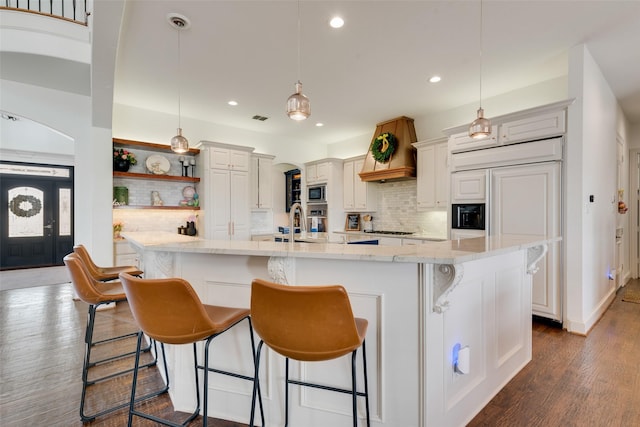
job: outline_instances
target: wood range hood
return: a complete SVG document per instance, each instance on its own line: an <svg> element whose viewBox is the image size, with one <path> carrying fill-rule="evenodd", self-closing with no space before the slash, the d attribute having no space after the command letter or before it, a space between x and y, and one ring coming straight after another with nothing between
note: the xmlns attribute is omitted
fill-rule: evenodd
<svg viewBox="0 0 640 427"><path fill-rule="evenodd" d="M417 142L413 119L403 116L377 124L376 129L359 175L362 181L378 181L383 182L391 180L407 180L416 178L416 151L411 143ZM391 132L397 139L397 146L395 150L388 161L384 163L376 161L372 153L372 149L373 143L377 137L386 132Z"/></svg>

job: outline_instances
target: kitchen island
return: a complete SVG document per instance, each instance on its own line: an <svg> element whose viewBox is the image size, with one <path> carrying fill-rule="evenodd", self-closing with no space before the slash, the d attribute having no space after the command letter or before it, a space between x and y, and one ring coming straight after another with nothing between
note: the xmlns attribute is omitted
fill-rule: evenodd
<svg viewBox="0 0 640 427"><path fill-rule="evenodd" d="M140 254L146 278L181 277L189 281L205 304L249 307L251 282L255 277L292 285L342 284L348 291L355 316L368 318L367 352L371 418L373 426L464 426L531 358L531 276L536 270L536 263L545 255L547 244L558 239L527 236L492 237L439 242L397 247L339 244L201 240L161 243L162 235L130 232L122 234ZM290 400L291 424L299 426L351 426L350 398L345 395L292 386ZM252 385L248 382L216 375L210 382L210 416L248 423ZM268 349L261 367L261 384L268 426L283 425L284 359ZM212 366L252 374L252 358L244 324L217 339L212 349ZM168 352L172 400L177 410L190 411L195 400L189 346L172 346ZM349 357L334 361L302 364L292 361L292 375L336 386L348 386L350 382ZM462 348L468 355L468 367L461 366L462 373L454 370L454 348ZM364 415L364 400L359 398L359 413Z"/></svg>

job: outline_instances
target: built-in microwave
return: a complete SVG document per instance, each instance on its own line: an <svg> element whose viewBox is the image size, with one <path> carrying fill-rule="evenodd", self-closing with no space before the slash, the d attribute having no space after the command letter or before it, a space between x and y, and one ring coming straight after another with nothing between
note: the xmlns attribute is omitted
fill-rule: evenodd
<svg viewBox="0 0 640 427"><path fill-rule="evenodd" d="M326 203L326 184L322 185L318 185L310 186L309 185L307 195L307 202L311 204L316 203Z"/></svg>
<svg viewBox="0 0 640 427"><path fill-rule="evenodd" d="M485 203L479 204L452 204L452 229L485 230Z"/></svg>

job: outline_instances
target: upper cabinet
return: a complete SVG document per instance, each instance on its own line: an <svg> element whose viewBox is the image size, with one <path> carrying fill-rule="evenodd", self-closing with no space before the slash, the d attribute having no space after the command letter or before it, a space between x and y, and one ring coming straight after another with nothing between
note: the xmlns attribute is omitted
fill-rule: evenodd
<svg viewBox="0 0 640 427"><path fill-rule="evenodd" d="M449 148L451 152L473 150L490 147L498 145L498 126L493 124L491 133L488 137L477 139L475 139L469 136L468 132L463 132L454 134L449 137Z"/></svg>
<svg viewBox="0 0 640 427"><path fill-rule="evenodd" d="M414 143L417 150L417 209L434 208L447 208L448 204L449 194L448 144L446 138L440 138L432 140Z"/></svg>
<svg viewBox="0 0 640 427"><path fill-rule="evenodd" d="M362 181L359 175L364 163L365 155L343 160L343 205L345 210L364 211L375 211L377 207L377 183Z"/></svg>
<svg viewBox="0 0 640 427"><path fill-rule="evenodd" d="M502 146L525 142L534 141L564 135L566 131L566 114L567 108L574 100L568 100L492 118L492 132L489 137L477 140L469 137L466 125L443 130L449 137L449 149L451 153L456 153L479 150L496 146Z"/></svg>
<svg viewBox="0 0 640 427"><path fill-rule="evenodd" d="M271 209L273 206L273 189L272 168L274 156L270 155L253 153L251 156L250 163L250 203L251 209Z"/></svg>
<svg viewBox="0 0 640 427"><path fill-rule="evenodd" d="M210 167L214 169L222 169L244 171L249 171L249 152L232 148L228 148L224 146L212 146L209 151Z"/></svg>
<svg viewBox="0 0 640 427"><path fill-rule="evenodd" d="M565 110L556 111L532 116L517 120L506 122L500 125L499 138L501 144L506 144L555 136L564 134L566 129Z"/></svg>
<svg viewBox="0 0 640 427"><path fill-rule="evenodd" d="M306 164L306 183L316 183L327 182L329 175L329 162L325 161L323 161L316 163L312 163Z"/></svg>
<svg viewBox="0 0 640 427"><path fill-rule="evenodd" d="M250 240L250 195L249 172L250 158L253 148L206 141L200 141L200 146L203 151L203 192L205 196L205 203L203 207L205 211L205 227L204 234L205 238L219 240Z"/></svg>
<svg viewBox="0 0 640 427"><path fill-rule="evenodd" d="M129 151L135 155L137 164L124 171L113 170L113 186L126 188L128 202L124 203L114 203L114 208L163 209L199 209L198 202L195 206L192 197L196 190L194 185L200 182L200 177L196 176L196 164L200 150L193 148L183 154L177 154L171 151L170 146L124 139L112 138L114 151L121 149Z"/></svg>

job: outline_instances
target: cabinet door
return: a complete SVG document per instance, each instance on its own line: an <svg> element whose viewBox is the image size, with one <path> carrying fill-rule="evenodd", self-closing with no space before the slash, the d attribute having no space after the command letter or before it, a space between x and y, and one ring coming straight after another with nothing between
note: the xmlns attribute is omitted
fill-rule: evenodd
<svg viewBox="0 0 640 427"><path fill-rule="evenodd" d="M362 169L364 163L364 159L360 159L353 162L353 193L354 207L355 209L371 211L371 210L375 210L376 203L374 189L374 183L370 183L360 180L359 173Z"/></svg>
<svg viewBox="0 0 640 427"><path fill-rule="evenodd" d="M211 194L207 194L207 211L212 209L211 222L206 224L207 234L207 238L217 240L229 240L231 231L230 214L230 197L231 193L230 182L230 173L228 170L214 169L210 171L211 185Z"/></svg>
<svg viewBox="0 0 640 427"><path fill-rule="evenodd" d="M458 203L477 202L481 203L486 201L486 192L487 170L479 170L477 171L468 171L458 172L451 174L451 184L452 190L451 194L452 198L451 203Z"/></svg>
<svg viewBox="0 0 640 427"><path fill-rule="evenodd" d="M314 165L310 165L306 166L305 174L306 178L305 178L307 183L312 183L317 181L317 164L312 164Z"/></svg>
<svg viewBox="0 0 640 427"><path fill-rule="evenodd" d="M250 209L272 209L272 204L273 193L272 184L272 161L268 159L257 157L252 157L250 161L251 165L249 178L250 182Z"/></svg>
<svg viewBox="0 0 640 427"><path fill-rule="evenodd" d="M216 169L229 169L245 171L249 171L249 153L245 151L234 150L226 148L218 147L213 146L210 150L210 167Z"/></svg>
<svg viewBox="0 0 640 427"><path fill-rule="evenodd" d="M217 147L211 147L209 152L210 166L211 168L220 169L229 169L231 161L230 160L230 150L225 148Z"/></svg>
<svg viewBox="0 0 640 427"><path fill-rule="evenodd" d="M354 161L348 161L343 164L343 205L345 210L351 210L355 208L354 197Z"/></svg>
<svg viewBox="0 0 640 427"><path fill-rule="evenodd" d="M498 126L493 124L491 133L488 137L480 139L475 139L470 137L467 132L451 135L449 138L449 148L451 152L469 151L487 147L496 146L498 143Z"/></svg>
<svg viewBox="0 0 640 427"><path fill-rule="evenodd" d="M249 153L245 151L229 150L229 154L230 168L234 170L245 171L249 171Z"/></svg>
<svg viewBox="0 0 640 427"><path fill-rule="evenodd" d="M432 145L419 148L417 152L417 167L418 171L417 186L417 208L431 208L435 207L436 198L434 181L436 177L435 165L436 159L435 146Z"/></svg>
<svg viewBox="0 0 640 427"><path fill-rule="evenodd" d="M498 168L491 170L491 211L490 235L540 235L552 237L560 236L561 200L561 169L559 162L540 163L540 164ZM534 314L561 321L560 284L560 261L561 248L560 243L553 243L548 246L548 252L538 264L539 271L533 275L532 292Z"/></svg>
<svg viewBox="0 0 640 427"><path fill-rule="evenodd" d="M259 201L259 207L263 209L271 209L273 206L273 190L272 167L272 161L264 158L260 158L258 166L258 179Z"/></svg>
<svg viewBox="0 0 640 427"><path fill-rule="evenodd" d="M316 180L319 181L327 181L329 176L329 164L328 162L324 162L322 163L318 163L316 169Z"/></svg>
<svg viewBox="0 0 640 427"><path fill-rule="evenodd" d="M250 182L250 205L251 209L260 209L260 172L259 167L260 159L256 157L252 157L250 161L250 174L249 178Z"/></svg>
<svg viewBox="0 0 640 427"><path fill-rule="evenodd" d="M523 141L528 141L553 136L560 135L565 132L565 110L538 115L515 121L505 123L500 126L500 143L505 144Z"/></svg>
<svg viewBox="0 0 640 427"><path fill-rule="evenodd" d="M435 145L435 178L434 182L435 186L435 205L440 208L448 206L449 194L449 184L450 180L449 176L448 159L448 147L446 143Z"/></svg>
<svg viewBox="0 0 640 427"><path fill-rule="evenodd" d="M249 196L249 188L248 173L243 171L234 171L229 171L229 181L230 187L229 201L230 235L232 240L250 240L250 219Z"/></svg>

